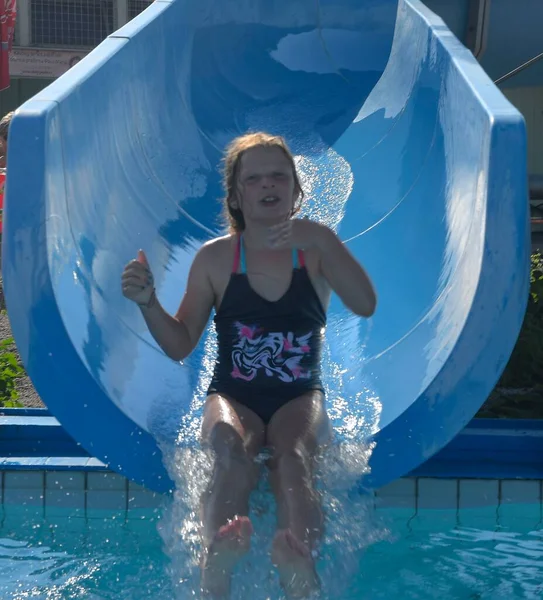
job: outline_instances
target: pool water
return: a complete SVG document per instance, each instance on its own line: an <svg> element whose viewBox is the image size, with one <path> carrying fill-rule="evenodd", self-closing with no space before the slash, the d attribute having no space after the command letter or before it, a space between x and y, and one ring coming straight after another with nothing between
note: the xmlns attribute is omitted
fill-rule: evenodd
<svg viewBox="0 0 543 600"><path fill-rule="evenodd" d="M522 518L534 507L518 506L518 517L510 514L506 525L473 515L464 524L455 511L419 511L415 518L408 518L402 509L369 510L366 505L353 527L329 525L328 539L319 568L323 581L322 600L433 599L456 600L543 599L543 525ZM196 597L197 566L172 542L171 525L176 513L169 506L147 515L155 519L126 519L102 513L94 518L43 517L29 512L20 512L10 507L0 525L0 599L5 600L42 599L47 600L103 600L182 600ZM284 598L267 559L267 526L261 533L256 523L254 550L240 566L234 580L232 598L236 600L277 600ZM357 540L348 535L351 529L356 532Z"/></svg>

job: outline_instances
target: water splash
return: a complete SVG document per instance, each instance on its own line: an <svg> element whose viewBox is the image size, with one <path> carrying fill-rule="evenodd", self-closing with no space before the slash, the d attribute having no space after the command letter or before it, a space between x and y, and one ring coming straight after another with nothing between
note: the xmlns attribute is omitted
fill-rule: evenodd
<svg viewBox="0 0 543 600"><path fill-rule="evenodd" d="M319 599L345 599L343 593L357 573L359 553L370 545L386 536L388 531L375 519L373 495L360 493L359 486L360 479L368 470L368 463L373 447L354 438L347 441L339 440L321 454L316 475L316 486L321 495L326 518L326 530L323 538L318 568L323 586ZM200 499L209 481L212 472L213 456L197 447L178 446L167 458L168 469L177 489L159 524L159 531L164 543L164 549L170 560L170 573L177 600L197 597L199 592L199 562L202 550L200 531ZM262 476L251 497L249 515L255 531L250 552L239 564L232 582L232 597L240 600L260 598L283 598L277 575L271 564L270 551L276 525L276 509L266 470L262 464ZM264 452L256 459L263 463L268 455Z"/></svg>
<svg viewBox="0 0 543 600"><path fill-rule="evenodd" d="M202 549L201 536L200 499L209 481L212 470L211 456L196 446L192 447L183 446L171 451L165 458L170 476L176 485L176 490L171 501L165 508L158 526L158 531L164 543L164 549L170 560L169 571L176 600L199 596L199 562Z"/></svg>

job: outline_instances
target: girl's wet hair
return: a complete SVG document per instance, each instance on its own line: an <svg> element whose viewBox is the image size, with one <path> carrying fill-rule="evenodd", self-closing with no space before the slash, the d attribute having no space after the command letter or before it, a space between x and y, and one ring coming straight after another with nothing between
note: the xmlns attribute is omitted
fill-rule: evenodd
<svg viewBox="0 0 543 600"><path fill-rule="evenodd" d="M273 135L262 132L256 132L237 137L227 147L224 158L223 177L223 183L226 194L224 201L224 213L230 233L241 233L245 228L245 221L241 209L232 207L231 203L237 192L239 172L242 158L245 152L256 147L279 148L289 160L293 173L296 197L292 214L296 214L300 208L304 195L296 168L294 158L285 140L282 136Z"/></svg>

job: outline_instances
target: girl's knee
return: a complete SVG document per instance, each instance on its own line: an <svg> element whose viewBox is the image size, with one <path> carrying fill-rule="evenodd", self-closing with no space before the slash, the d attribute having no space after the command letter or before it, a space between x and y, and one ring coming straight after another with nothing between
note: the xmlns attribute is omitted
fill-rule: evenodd
<svg viewBox="0 0 543 600"><path fill-rule="evenodd" d="M311 454L308 448L302 444L297 444L292 446L287 446L275 448L269 463L270 469L279 473L286 472L304 472L309 471L312 460Z"/></svg>
<svg viewBox="0 0 543 600"><path fill-rule="evenodd" d="M250 452L241 436L236 429L229 424L224 422L219 422L211 429L206 437L202 439L202 445L207 449L212 451L220 458L244 459L245 457L249 456Z"/></svg>
<svg viewBox="0 0 543 600"><path fill-rule="evenodd" d="M246 446L243 440L234 429L225 424L218 424L215 429L207 444L208 448L212 452L215 472L219 471L226 476L231 477L233 481L239 477L253 479L258 471L254 453Z"/></svg>

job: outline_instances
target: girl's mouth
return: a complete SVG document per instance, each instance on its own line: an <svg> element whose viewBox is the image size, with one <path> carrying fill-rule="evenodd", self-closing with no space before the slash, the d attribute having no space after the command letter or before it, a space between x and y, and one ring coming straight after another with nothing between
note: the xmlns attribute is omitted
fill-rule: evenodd
<svg viewBox="0 0 543 600"><path fill-rule="evenodd" d="M267 196L260 201L263 204L267 206L272 206L278 203L280 200L277 196L269 195L271 196Z"/></svg>

